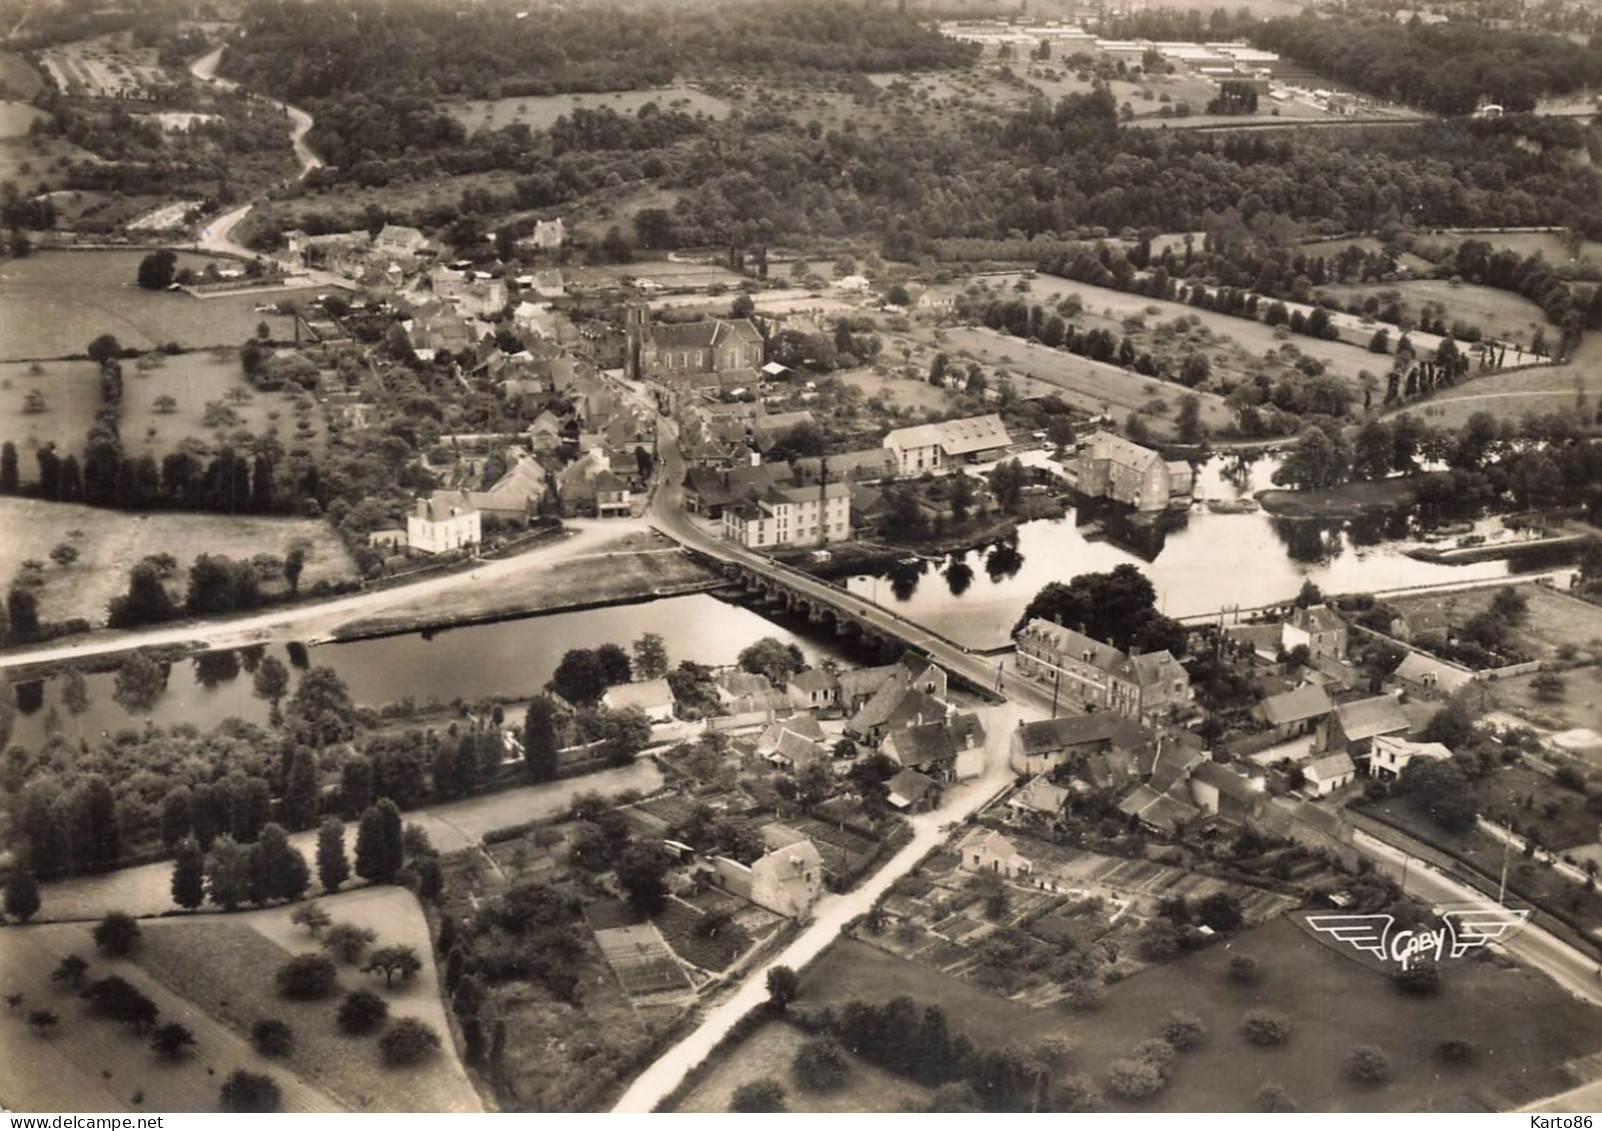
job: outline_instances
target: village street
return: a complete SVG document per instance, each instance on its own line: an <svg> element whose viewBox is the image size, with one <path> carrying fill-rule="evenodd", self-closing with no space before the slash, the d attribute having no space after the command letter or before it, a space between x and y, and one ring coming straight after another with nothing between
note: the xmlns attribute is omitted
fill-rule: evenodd
<svg viewBox="0 0 1602 1131"><path fill-rule="evenodd" d="M1009 702L985 712L987 767L983 775L948 791L940 808L909 819L915 833L912 841L855 889L843 894L823 896L814 907L812 918L801 934L772 960L753 969L734 992L708 1013L700 1026L653 1063L636 1079L612 1110L616 1112L648 1112L680 1083L686 1073L708 1055L742 1017L767 999L766 980L768 970L781 964L800 971L839 936L841 927L851 919L866 913L897 879L906 874L946 838L951 825L963 821L1005 790L1014 780L1007 763L1008 744L1018 724L1041 717L1035 710Z"/></svg>

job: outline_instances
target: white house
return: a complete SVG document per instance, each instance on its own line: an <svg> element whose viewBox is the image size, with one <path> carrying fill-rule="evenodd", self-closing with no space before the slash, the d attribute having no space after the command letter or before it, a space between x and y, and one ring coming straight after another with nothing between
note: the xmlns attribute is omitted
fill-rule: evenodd
<svg viewBox="0 0 1602 1131"><path fill-rule="evenodd" d="M428 498L417 500L413 512L407 516L407 547L421 553L434 554L460 549L482 543L482 515L466 491L437 491Z"/></svg>
<svg viewBox="0 0 1602 1131"><path fill-rule="evenodd" d="M990 872L1009 878L1030 875L1033 870L1032 861L1020 854L1011 840L999 832L981 827L974 830L957 846L962 869L972 872Z"/></svg>
<svg viewBox="0 0 1602 1131"><path fill-rule="evenodd" d="M804 917L823 892L824 867L820 852L809 839L801 839L790 844L772 849L748 867L728 858L718 856L713 862L719 882L730 891L776 913L797 919Z"/></svg>
<svg viewBox="0 0 1602 1131"><path fill-rule="evenodd" d="M912 476L941 469L953 463L977 460L989 455L1000 455L1011 442L999 415L989 415L895 429L886 434L882 445L893 453L901 476Z"/></svg>
<svg viewBox="0 0 1602 1131"><path fill-rule="evenodd" d="M850 486L844 483L832 482L822 487L772 487L752 501L725 508L723 513L725 538L752 549L838 542L850 539Z"/></svg>
<svg viewBox="0 0 1602 1131"><path fill-rule="evenodd" d="M665 677L653 680L615 685L607 689L602 698L602 704L610 710L619 710L632 707L641 709L653 723L668 722L674 718L676 703L672 690Z"/></svg>
<svg viewBox="0 0 1602 1131"><path fill-rule="evenodd" d="M1381 778L1397 778L1413 759L1421 757L1439 761L1449 761L1453 756L1451 750L1443 744L1414 742L1396 735L1383 735L1374 739L1370 761L1370 773Z"/></svg>
<svg viewBox="0 0 1602 1131"><path fill-rule="evenodd" d="M1325 796L1351 783L1356 778L1356 767L1350 756L1344 751L1319 758L1302 767L1305 780L1305 791L1314 796Z"/></svg>

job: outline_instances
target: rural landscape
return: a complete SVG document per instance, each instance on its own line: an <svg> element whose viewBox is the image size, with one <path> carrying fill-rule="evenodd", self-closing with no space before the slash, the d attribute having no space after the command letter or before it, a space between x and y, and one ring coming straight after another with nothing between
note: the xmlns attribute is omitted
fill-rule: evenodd
<svg viewBox="0 0 1602 1131"><path fill-rule="evenodd" d="M0 1109L30 1113L1093 1113L1153 1121L1169 1113L1509 1112L1565 1128L1602 1102L1602 19L1583 3L1085 0L594 0L534 5L493 0L0 0Z"/></svg>

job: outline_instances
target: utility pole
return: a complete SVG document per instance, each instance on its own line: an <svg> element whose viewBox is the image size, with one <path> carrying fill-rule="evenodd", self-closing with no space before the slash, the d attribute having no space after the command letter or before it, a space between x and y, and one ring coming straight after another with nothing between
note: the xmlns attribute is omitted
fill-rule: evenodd
<svg viewBox="0 0 1602 1131"><path fill-rule="evenodd" d="M1504 837L1503 842L1504 849L1497 901L1499 906L1504 905L1509 856L1510 840Z"/></svg>
<svg viewBox="0 0 1602 1131"><path fill-rule="evenodd" d="M1053 680L1053 691L1051 716L1054 720L1058 714L1058 696L1060 684L1060 677L1061 671L1057 668L1053 668L1054 679Z"/></svg>

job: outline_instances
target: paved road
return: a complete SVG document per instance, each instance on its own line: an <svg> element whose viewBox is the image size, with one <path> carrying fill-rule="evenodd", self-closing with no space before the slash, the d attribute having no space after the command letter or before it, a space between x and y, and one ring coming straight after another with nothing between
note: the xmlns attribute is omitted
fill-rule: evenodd
<svg viewBox="0 0 1602 1131"><path fill-rule="evenodd" d="M1602 985L1596 962L1534 924L1529 924L1503 944L1511 955L1546 974L1565 990L1594 1005L1602 1005ZM1357 849L1384 866L1388 874L1398 874L1406 864L1406 891L1434 904L1466 904L1485 905L1490 902L1484 894L1447 876L1428 864L1358 829L1354 842Z"/></svg>
<svg viewBox="0 0 1602 1131"><path fill-rule="evenodd" d="M203 228L195 245L199 251L253 258L260 253L232 239L232 233L255 205L251 202L217 217ZM314 123L313 116L299 108L261 95L252 95L286 112L292 123L291 144L300 169L296 179L302 181L312 170L323 167L324 163L305 141ZM215 75L225 48L219 47L191 63L190 72L199 80L230 91L239 89L239 84ZM296 265L291 279L297 285L352 288L352 281L336 273L302 268Z"/></svg>
<svg viewBox="0 0 1602 1131"><path fill-rule="evenodd" d="M1032 710L1010 703L989 711L987 748L988 762L984 775L949 791L940 809L913 817L914 839L855 890L841 895L828 895L820 899L804 932L769 962L751 971L733 994L708 1013L701 1025L657 1060L637 1078L613 1108L613 1112L649 1112L682 1081L688 1071L701 1062L743 1016L766 1000L766 972L778 964L800 970L839 937L841 927L849 920L867 912L884 892L945 838L947 824L963 820L1005 789L1014 780L1006 761L1008 740L1019 719L1038 717Z"/></svg>
<svg viewBox="0 0 1602 1131"><path fill-rule="evenodd" d="M186 622L138 631L103 631L71 642L0 653L0 669L18 665L76 659L135 648L200 642L217 649L240 647L277 639L311 640L329 634L340 624L425 598L447 598L454 590L479 588L528 573L551 569L565 562L599 552L604 545L628 533L641 532L647 528L642 519L574 519L565 523L575 532L561 542L547 544L505 559L482 562L478 567L386 589L364 591L327 601L293 606L245 617L203 622Z"/></svg>
<svg viewBox="0 0 1602 1131"><path fill-rule="evenodd" d="M998 666L998 659L972 654L913 621L830 584L711 535L696 525L684 511L682 497L684 466L673 424L667 420L659 421L658 445L662 479L652 499L649 518L653 526L672 539L721 561L739 563L786 584L797 592L832 604L925 653L948 670L961 675L980 686L1000 691L1048 715L1052 707L1051 690ZM1077 713L1065 699L1058 704L1058 714Z"/></svg>

